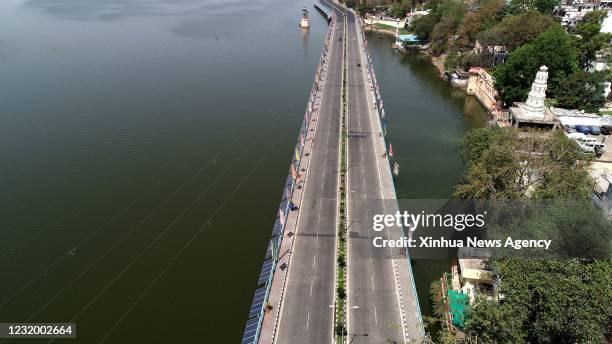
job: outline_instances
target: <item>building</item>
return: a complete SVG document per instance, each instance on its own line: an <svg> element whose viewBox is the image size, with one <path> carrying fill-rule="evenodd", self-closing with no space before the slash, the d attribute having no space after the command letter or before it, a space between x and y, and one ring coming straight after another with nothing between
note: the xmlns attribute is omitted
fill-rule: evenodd
<svg viewBox="0 0 612 344"><path fill-rule="evenodd" d="M483 296L490 301L498 301L504 298L503 294L499 290L498 278L496 278L489 265L490 253L487 248L463 247L458 249L458 266L453 264L451 267L451 274L444 273L440 280L441 288L441 292L437 297L444 303L445 315L445 326L451 331L463 328L466 320L467 310L471 304L475 301L477 296Z"/></svg>
<svg viewBox="0 0 612 344"><path fill-rule="evenodd" d="M508 118L509 123L516 127L532 127L554 129L558 128L558 122L552 111L544 104L547 86L548 68L545 66L541 66L533 83L526 102L515 102L513 107L510 107Z"/></svg>
<svg viewBox="0 0 612 344"><path fill-rule="evenodd" d="M474 95L485 108L491 113L495 115L502 112L502 108L501 103L498 99L498 93L494 85L494 79L491 74L487 72L484 68L478 67L474 67L469 70L470 75L467 86L467 95Z"/></svg>
<svg viewBox="0 0 612 344"><path fill-rule="evenodd" d="M467 88L467 87L469 80L470 73L465 71L465 70L459 68L455 68L455 71L451 74L451 78L450 80L451 86L461 88Z"/></svg>
<svg viewBox="0 0 612 344"><path fill-rule="evenodd" d="M560 20L561 25L565 27L567 31L572 31L583 18L586 14L595 10L608 10L612 8L612 0L600 0L595 3L590 3L583 1L574 1L570 4L556 7L554 13ZM610 32L612 23L611 15L608 16L602 25L601 32Z"/></svg>
<svg viewBox="0 0 612 344"><path fill-rule="evenodd" d="M406 25L411 25L411 24L415 18L429 14L432 11L430 10L423 10L421 11L413 11L406 14L406 19L405 17Z"/></svg>
<svg viewBox="0 0 612 344"><path fill-rule="evenodd" d="M599 127L605 125L612 125L612 117L605 115L601 116L596 114L586 113L582 111L575 109L567 109L552 107L548 108L553 114L560 124L563 127L567 129L575 129L575 127L580 125L585 126L595 126Z"/></svg>
<svg viewBox="0 0 612 344"><path fill-rule="evenodd" d="M493 274L491 270L488 266L488 260L490 257L490 253L487 249L470 247L465 247L458 250L458 255L460 274L463 284L463 289L468 285L475 286L483 284L488 285L493 285Z"/></svg>
<svg viewBox="0 0 612 344"><path fill-rule="evenodd" d="M594 182L593 193L591 199L596 205L602 209L606 217L612 218L612 163L595 161L592 164L589 172Z"/></svg>

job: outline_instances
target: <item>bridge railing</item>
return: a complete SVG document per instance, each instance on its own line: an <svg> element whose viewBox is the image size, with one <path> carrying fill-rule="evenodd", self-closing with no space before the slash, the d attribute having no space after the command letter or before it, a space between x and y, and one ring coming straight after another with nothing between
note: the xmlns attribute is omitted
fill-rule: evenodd
<svg viewBox="0 0 612 344"><path fill-rule="evenodd" d="M306 137L309 130L312 114L316 111L315 106L316 96L323 82L323 71L329 51L335 18L333 14L328 29L312 87L309 96L305 113L289 169L288 175L284 185L282 197L277 211L272 233L258 282L254 298L243 335L242 344L252 344L257 343L261 330L267 302L269 297L275 270L279 257L278 253L280 249L284 235L286 220L292 208L292 197L296 187L300 182L301 177L299 173Z"/></svg>
<svg viewBox="0 0 612 344"><path fill-rule="evenodd" d="M329 21L332 19L333 15L333 11L329 5L321 1L319 1L314 3L315 8L316 8L325 15L328 21Z"/></svg>

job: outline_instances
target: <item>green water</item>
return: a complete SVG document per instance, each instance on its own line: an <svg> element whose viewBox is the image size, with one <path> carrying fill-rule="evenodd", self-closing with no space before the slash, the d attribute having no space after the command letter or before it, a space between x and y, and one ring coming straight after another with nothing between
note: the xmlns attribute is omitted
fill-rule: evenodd
<svg viewBox="0 0 612 344"><path fill-rule="evenodd" d="M0 158L0 322L77 322L77 339L56 342L79 343L232 343L240 340L272 225L326 30L325 22L308 1L245 0L9 0L0 2ZM371 39L371 48L391 125L390 134L402 168L398 194L404 198L448 194L463 169L456 155L456 140L466 129L483 123L478 106L437 79L436 70L423 58L399 58L384 40ZM311 9L312 28L306 32L296 27L304 5ZM419 282L433 272L427 268L416 272Z"/></svg>

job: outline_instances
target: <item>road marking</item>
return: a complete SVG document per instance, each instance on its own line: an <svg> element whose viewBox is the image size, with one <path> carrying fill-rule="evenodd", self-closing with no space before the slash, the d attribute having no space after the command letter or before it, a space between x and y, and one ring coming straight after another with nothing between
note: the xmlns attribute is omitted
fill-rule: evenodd
<svg viewBox="0 0 612 344"><path fill-rule="evenodd" d="M372 287L372 288L375 292L374 276L373 274L371 277Z"/></svg>
<svg viewBox="0 0 612 344"><path fill-rule="evenodd" d="M353 309L358 309L359 307L357 304L356 306L352 306Z"/></svg>
<svg viewBox="0 0 612 344"><path fill-rule="evenodd" d="M309 322L310 314L308 311L307 318L306 328L308 331L309 327Z"/></svg>
<svg viewBox="0 0 612 344"><path fill-rule="evenodd" d="M314 256L313 259L313 269L315 267L316 263L316 256Z"/></svg>
<svg viewBox="0 0 612 344"><path fill-rule="evenodd" d="M313 281L311 281L310 290L310 296L312 296L313 288Z"/></svg>
<svg viewBox="0 0 612 344"><path fill-rule="evenodd" d="M374 315L376 324L378 325L377 310L375 305L374 307Z"/></svg>

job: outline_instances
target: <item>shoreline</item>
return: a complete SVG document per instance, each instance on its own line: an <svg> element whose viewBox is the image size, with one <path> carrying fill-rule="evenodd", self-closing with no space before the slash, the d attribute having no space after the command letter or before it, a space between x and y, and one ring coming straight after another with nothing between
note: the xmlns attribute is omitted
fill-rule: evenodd
<svg viewBox="0 0 612 344"><path fill-rule="evenodd" d="M438 69L440 78L444 79L446 72L444 65L445 61L446 55L435 56L432 54L430 49L426 49L422 50L417 50L415 52L429 57L430 63ZM495 120L500 126L497 116L492 112L487 107L478 97L475 97L481 105L487 110L487 114L488 120ZM380 32L384 34L391 35L395 38L395 32L390 30L374 28L375 27L367 27L367 30L372 31ZM404 49L399 49L401 53L406 53ZM458 88L460 89L467 93L467 90L464 88ZM456 88L456 87L451 86L449 82L449 87Z"/></svg>
<svg viewBox="0 0 612 344"><path fill-rule="evenodd" d="M378 28L371 26L365 26L364 29L364 31L371 31L380 32L395 37L396 32L388 29L384 29Z"/></svg>
<svg viewBox="0 0 612 344"><path fill-rule="evenodd" d="M428 48L424 50L419 50L416 52L430 57L431 62L439 71L441 76L446 73L444 66L445 55L439 56L433 56ZM385 29L375 28L377 27L366 26L364 31L371 31L378 32L395 37L395 32L391 30Z"/></svg>

